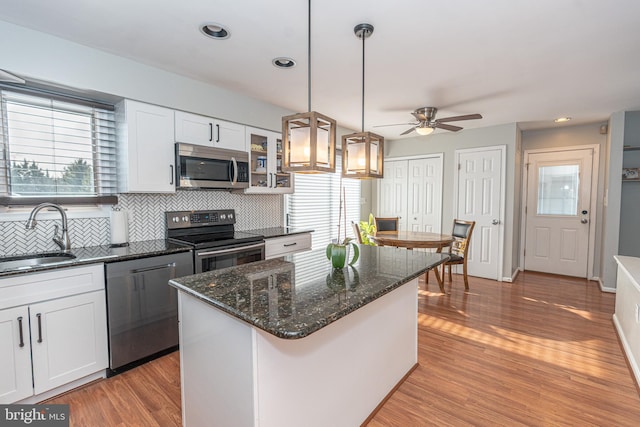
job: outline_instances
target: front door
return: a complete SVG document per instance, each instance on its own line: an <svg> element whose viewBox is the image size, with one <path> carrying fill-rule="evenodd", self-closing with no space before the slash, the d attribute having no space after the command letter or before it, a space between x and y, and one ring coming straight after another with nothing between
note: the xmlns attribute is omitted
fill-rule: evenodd
<svg viewBox="0 0 640 427"><path fill-rule="evenodd" d="M587 277L589 245L592 174L593 162L593 148L529 154L527 165L527 189L525 213L526 224L524 262L525 270L529 270L580 277Z"/></svg>
<svg viewBox="0 0 640 427"><path fill-rule="evenodd" d="M501 241L502 220L505 194L503 190L505 147L500 146L456 151L457 167L457 186L456 190L457 200L456 218L476 222L471 239L471 244L468 255L468 274L474 276L497 280L501 280L502 256L503 251Z"/></svg>

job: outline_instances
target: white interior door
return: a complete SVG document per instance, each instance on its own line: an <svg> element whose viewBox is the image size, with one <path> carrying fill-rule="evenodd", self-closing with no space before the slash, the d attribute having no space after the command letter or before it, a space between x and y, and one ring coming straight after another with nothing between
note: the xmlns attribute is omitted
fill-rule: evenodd
<svg viewBox="0 0 640 427"><path fill-rule="evenodd" d="M406 229L407 207L407 160L389 161L385 160L384 169L384 177L379 183L378 210L375 216L382 217L399 217L399 229Z"/></svg>
<svg viewBox="0 0 640 427"><path fill-rule="evenodd" d="M436 232L441 232L442 212L442 157L435 157L431 158L408 160L407 188L408 188L407 200L408 204L407 221L407 228L413 231Z"/></svg>
<svg viewBox="0 0 640 427"><path fill-rule="evenodd" d="M456 190L457 200L456 219L476 221L472 236L468 259L468 275L476 276L496 280L501 280L500 271L502 267L502 220L504 209L504 170L505 146L456 151L458 169Z"/></svg>
<svg viewBox="0 0 640 427"><path fill-rule="evenodd" d="M592 174L593 170L593 148L576 150L528 154L526 211L525 216L526 224L524 262L525 270L531 270L580 277L587 277L589 245Z"/></svg>

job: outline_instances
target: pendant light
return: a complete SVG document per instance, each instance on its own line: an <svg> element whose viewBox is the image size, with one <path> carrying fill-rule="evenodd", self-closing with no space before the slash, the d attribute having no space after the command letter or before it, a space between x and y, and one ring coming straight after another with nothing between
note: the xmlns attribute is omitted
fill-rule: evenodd
<svg viewBox="0 0 640 427"><path fill-rule="evenodd" d="M282 118L283 153L283 161L282 170L286 172L305 173L335 173L336 155L336 121L320 113L311 111L311 0L308 0L308 112L286 116Z"/></svg>
<svg viewBox="0 0 640 427"><path fill-rule="evenodd" d="M357 37L362 40L362 132L342 136L342 151L343 155L342 168L342 176L346 178L357 178L361 179L372 178L383 178L383 161L384 139L382 136L369 132L364 131L365 64L365 39L369 37L374 31L374 26L364 23L358 25L354 28L354 32Z"/></svg>

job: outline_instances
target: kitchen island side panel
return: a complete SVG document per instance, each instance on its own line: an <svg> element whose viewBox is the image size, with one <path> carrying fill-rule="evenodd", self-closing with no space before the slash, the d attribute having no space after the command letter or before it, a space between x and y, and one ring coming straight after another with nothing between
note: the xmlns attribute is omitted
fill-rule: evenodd
<svg viewBox="0 0 640 427"><path fill-rule="evenodd" d="M186 427L205 425L278 427L297 426L359 426L394 387L417 364L417 278L305 338L291 340L282 339L252 326L180 291L181 366L183 395L183 422Z"/></svg>
<svg viewBox="0 0 640 427"><path fill-rule="evenodd" d="M202 426L254 426L254 359L253 355L254 343L254 334L250 326L183 292L178 292L179 311L180 363L182 391L182 412L183 426L195 427Z"/></svg>

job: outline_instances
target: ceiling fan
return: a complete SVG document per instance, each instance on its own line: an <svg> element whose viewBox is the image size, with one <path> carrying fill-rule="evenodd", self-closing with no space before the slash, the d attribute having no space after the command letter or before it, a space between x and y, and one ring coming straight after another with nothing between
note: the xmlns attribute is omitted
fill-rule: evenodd
<svg viewBox="0 0 640 427"><path fill-rule="evenodd" d="M439 119L435 119L435 116L438 110L434 107L424 107L415 110L411 113L418 122L416 123L407 123L373 126L376 127L406 125L411 125L411 128L401 133L400 135L405 135L415 131L421 135L427 135L431 133L437 128L456 132L463 129L462 127L446 124L444 123L447 122L476 119L481 119L483 115L477 114L472 114L455 116Z"/></svg>

